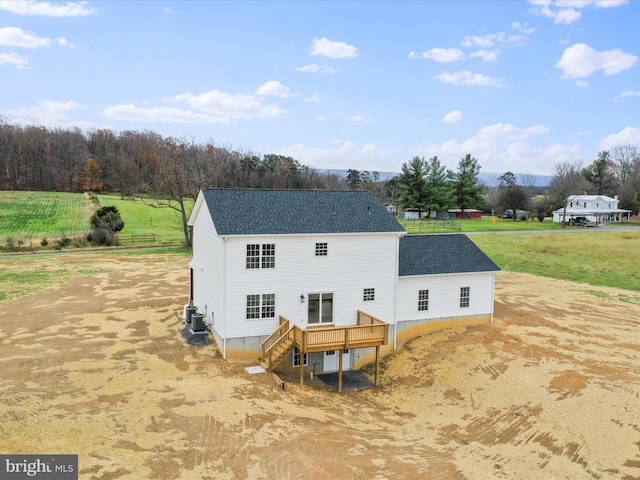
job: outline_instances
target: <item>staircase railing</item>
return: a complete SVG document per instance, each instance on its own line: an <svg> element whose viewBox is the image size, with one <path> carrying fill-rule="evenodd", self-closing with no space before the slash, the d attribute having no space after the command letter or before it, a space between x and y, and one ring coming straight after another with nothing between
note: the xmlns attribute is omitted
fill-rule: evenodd
<svg viewBox="0 0 640 480"><path fill-rule="evenodd" d="M266 362L266 353L279 338L283 336L286 331L289 330L289 320L282 316L279 317L280 324L278 328L261 343L261 358Z"/></svg>
<svg viewBox="0 0 640 480"><path fill-rule="evenodd" d="M264 352L263 362L265 361L269 370L270 370L280 362L294 346L294 332L297 327L294 326L290 328L269 346Z"/></svg>

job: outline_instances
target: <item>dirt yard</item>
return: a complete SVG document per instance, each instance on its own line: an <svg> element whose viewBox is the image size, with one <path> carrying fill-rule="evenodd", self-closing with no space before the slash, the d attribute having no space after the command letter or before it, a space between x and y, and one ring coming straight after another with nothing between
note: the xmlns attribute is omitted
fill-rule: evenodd
<svg viewBox="0 0 640 480"><path fill-rule="evenodd" d="M243 363L227 363L213 346L189 346L183 339L182 306L185 302L188 281L186 265L155 262L151 255L147 266L120 260L112 273L80 278L0 307L0 453L79 454L80 479L496 479L640 479L640 294L503 272L497 279L495 323L477 326L449 328L412 339L383 360L379 387L339 393L314 380L303 387L289 382L284 392L268 374L249 375Z"/></svg>

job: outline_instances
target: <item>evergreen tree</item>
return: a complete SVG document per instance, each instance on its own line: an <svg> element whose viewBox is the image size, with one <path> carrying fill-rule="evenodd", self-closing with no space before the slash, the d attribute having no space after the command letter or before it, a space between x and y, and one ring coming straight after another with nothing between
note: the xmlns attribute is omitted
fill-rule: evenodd
<svg viewBox="0 0 640 480"><path fill-rule="evenodd" d="M116 206L105 206L97 210L91 218L90 221L92 231L90 241L96 244L109 246L117 244L116 238L115 234L124 228L124 223Z"/></svg>
<svg viewBox="0 0 640 480"><path fill-rule="evenodd" d="M469 154L461 158L458 167L458 172L451 174L454 181L454 199L458 206L462 211L473 208L480 209L483 207L485 202L483 194L483 187L478 184L478 177L481 167L476 159Z"/></svg>

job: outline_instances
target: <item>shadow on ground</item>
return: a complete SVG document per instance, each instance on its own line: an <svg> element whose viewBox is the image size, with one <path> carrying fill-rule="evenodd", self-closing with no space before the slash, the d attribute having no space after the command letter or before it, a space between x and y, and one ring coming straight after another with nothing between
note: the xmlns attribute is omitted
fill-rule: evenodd
<svg viewBox="0 0 640 480"><path fill-rule="evenodd" d="M372 387L375 385L361 370L349 370L343 372L342 383L343 390L353 390ZM327 373L318 375L317 376L325 385L338 390L338 372L331 373Z"/></svg>

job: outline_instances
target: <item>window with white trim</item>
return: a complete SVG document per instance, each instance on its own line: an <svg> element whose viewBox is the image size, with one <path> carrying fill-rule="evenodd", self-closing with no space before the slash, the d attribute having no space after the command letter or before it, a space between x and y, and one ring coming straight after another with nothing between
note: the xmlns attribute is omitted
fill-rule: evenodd
<svg viewBox="0 0 640 480"><path fill-rule="evenodd" d="M275 244L247 244L246 253L246 269L275 268Z"/></svg>
<svg viewBox="0 0 640 480"><path fill-rule="evenodd" d="M292 363L293 367L300 367L300 352L298 348L294 348L293 353L292 359ZM308 354L304 354L303 364L304 366L308 366Z"/></svg>
<svg viewBox="0 0 640 480"><path fill-rule="evenodd" d="M470 287L461 287L460 290L460 307L462 308L469 307L470 305Z"/></svg>
<svg viewBox="0 0 640 480"><path fill-rule="evenodd" d="M251 294L247 295L246 312L246 319L271 318L275 318L275 294Z"/></svg>
<svg viewBox="0 0 640 480"><path fill-rule="evenodd" d="M320 243L316 243L315 246L315 256L327 256L328 254L328 245L325 241Z"/></svg>
<svg viewBox="0 0 640 480"><path fill-rule="evenodd" d="M363 301L374 301L375 299L375 288L365 288L363 292Z"/></svg>
<svg viewBox="0 0 640 480"><path fill-rule="evenodd" d="M418 295L418 310L421 311L426 311L428 310L429 302L429 290L419 290Z"/></svg>

